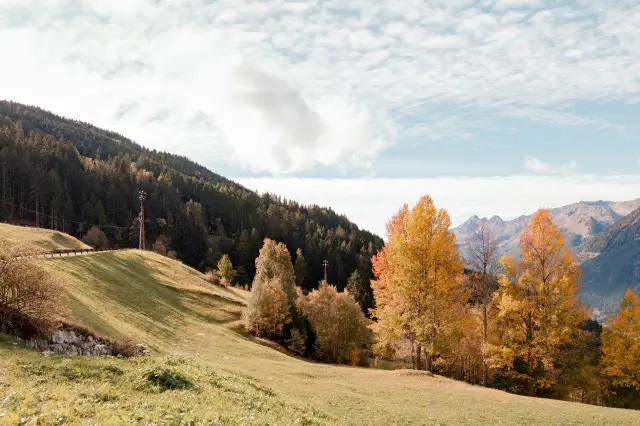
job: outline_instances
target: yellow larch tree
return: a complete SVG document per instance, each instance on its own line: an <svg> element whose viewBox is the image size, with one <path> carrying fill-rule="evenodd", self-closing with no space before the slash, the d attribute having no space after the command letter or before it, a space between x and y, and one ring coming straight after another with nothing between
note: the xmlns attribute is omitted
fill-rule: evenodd
<svg viewBox="0 0 640 426"><path fill-rule="evenodd" d="M553 385L553 375L545 374L553 371L554 363L563 345L571 341L576 335L579 323L587 318L586 310L577 299L581 277L580 267L564 244L562 233L553 223L548 210L540 209L533 215L530 223L521 234L521 258L519 263L507 255L500 261L504 272L500 280L500 288L496 300L499 341L498 345L489 345L490 363L494 367L511 373L526 381L529 393L540 391ZM525 368L516 372L516 364L524 364Z"/></svg>
<svg viewBox="0 0 640 426"><path fill-rule="evenodd" d="M602 363L605 368L605 373L614 378L614 385L634 388L640 391L640 300L630 287L625 292L618 314L609 322L609 327L604 329L602 337Z"/></svg>
<svg viewBox="0 0 640 426"><path fill-rule="evenodd" d="M387 225L387 241L384 248L373 260L375 279L372 283L376 305L371 314L376 320L372 327L376 335L376 348L379 353L390 354L399 342L411 342L414 367L432 369L433 356L439 354L441 349L448 346L447 339L457 334L457 325L465 308L466 294L461 284L463 267L454 236L449 230L451 223L448 213L444 209L437 210L429 196L425 196L411 209L404 205Z"/></svg>

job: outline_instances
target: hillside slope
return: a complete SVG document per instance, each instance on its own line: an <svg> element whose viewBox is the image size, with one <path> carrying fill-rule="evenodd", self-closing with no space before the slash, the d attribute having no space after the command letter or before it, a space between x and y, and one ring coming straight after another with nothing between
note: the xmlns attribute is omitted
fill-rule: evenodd
<svg viewBox="0 0 640 426"><path fill-rule="evenodd" d="M154 253L134 250L97 253L91 255L44 260L40 263L64 284L67 291L67 303L70 311L68 320L86 327L100 335L119 340L129 338L147 343L151 350L163 354L180 352L185 348L195 347L201 328L211 325L224 325L239 320L247 292L209 284L199 272L178 262Z"/></svg>
<svg viewBox="0 0 640 426"><path fill-rule="evenodd" d="M640 412L591 406L544 399L527 398L465 384L419 372L403 370L389 371L325 365L296 359L257 343L235 330L248 292L210 285L198 271L155 253L126 250L66 258L42 259L40 264L59 279L65 287L68 319L110 339L131 337L148 345L154 356L143 360L42 356L4 340L0 342L0 381L11 394L11 403L3 409L3 422L16 423L21 417L36 418L45 424L63 421L70 424L166 423L231 424L495 424L498 420L505 424L606 424L629 425L640 423ZM144 379L149 372L164 369L193 384L192 388L161 392Z"/></svg>
<svg viewBox="0 0 640 426"><path fill-rule="evenodd" d="M616 311L623 294L628 286L633 287L636 291L640 291L640 209L637 209L601 234L594 238L582 247L583 255L589 259L582 263L583 273L583 291L588 302L599 307L603 317Z"/></svg>
<svg viewBox="0 0 640 426"><path fill-rule="evenodd" d="M10 246L17 253L27 252L35 254L67 249L88 249L90 247L78 240L64 233L43 229L18 226L0 223L0 240Z"/></svg>

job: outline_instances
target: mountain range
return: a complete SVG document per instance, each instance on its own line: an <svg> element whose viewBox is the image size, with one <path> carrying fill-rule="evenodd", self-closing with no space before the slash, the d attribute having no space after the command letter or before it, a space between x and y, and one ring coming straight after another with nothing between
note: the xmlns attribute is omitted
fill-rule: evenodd
<svg viewBox="0 0 640 426"><path fill-rule="evenodd" d="M579 202L549 210L554 222L565 234L565 240L575 256L581 262L583 277L581 299L591 307L593 316L602 322L618 309L620 299L628 285L640 291L640 198L631 201L617 202L607 201ZM452 230L456 236L462 253L464 256L470 238L484 225L488 224L499 244L499 253L520 257L519 239L521 232L531 219L530 215L504 221L498 216L487 218L472 217L462 224Z"/></svg>
<svg viewBox="0 0 640 426"><path fill-rule="evenodd" d="M588 256L590 252L578 249L583 245L602 233L609 227L640 207L640 198L634 200L621 202L613 201L583 201L556 208L549 210L554 223L564 231L566 240L576 255ZM525 215L506 221L496 215L490 218L480 218L474 215L465 222L452 230L463 253L464 253L470 237L476 233L484 224L488 224L499 244L499 250L501 254L508 254L519 257L520 234L531 219L531 215Z"/></svg>

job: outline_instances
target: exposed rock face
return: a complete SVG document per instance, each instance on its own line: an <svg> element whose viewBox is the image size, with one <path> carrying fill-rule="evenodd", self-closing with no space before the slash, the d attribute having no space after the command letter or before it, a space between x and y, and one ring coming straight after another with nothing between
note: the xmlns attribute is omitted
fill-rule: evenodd
<svg viewBox="0 0 640 426"><path fill-rule="evenodd" d="M609 227L633 211L640 206L640 198L631 201L621 202L602 201L588 202L580 202L557 208L550 209L550 213L555 225L559 227L565 234L565 240L574 253L581 253L586 251L582 247L596 236L600 235ZM490 219L473 216L468 220L452 230L456 236L463 255L466 253L466 247L470 238L477 233L482 225L488 224L498 243L500 254L508 254L518 258L520 253L520 235L525 226L530 222L531 216L522 216L512 220L504 221L498 216L494 216ZM580 255L580 260L590 259L590 253Z"/></svg>
<svg viewBox="0 0 640 426"><path fill-rule="evenodd" d="M127 354L123 353L123 346L105 339L98 338L91 335L86 335L76 330L65 328L60 328L54 332L49 340L41 339L31 339L25 343L30 347L35 348L48 353L61 354L71 356L114 356L118 355L133 356L148 355L148 351L143 344L137 344L127 349Z"/></svg>

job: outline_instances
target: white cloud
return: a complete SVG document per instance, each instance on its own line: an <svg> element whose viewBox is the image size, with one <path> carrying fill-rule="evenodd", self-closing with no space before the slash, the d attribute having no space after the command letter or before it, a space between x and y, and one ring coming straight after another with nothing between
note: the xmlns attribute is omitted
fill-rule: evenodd
<svg viewBox="0 0 640 426"><path fill-rule="evenodd" d="M526 157L523 165L525 169L529 171L534 173L547 174L569 174L574 173L577 168L577 162L573 160L556 167L549 163L542 161L537 157L532 155Z"/></svg>
<svg viewBox="0 0 640 426"><path fill-rule="evenodd" d="M550 173L552 169L551 164L542 161L534 156L528 156L525 158L524 167L528 170L537 173Z"/></svg>
<svg viewBox="0 0 640 426"><path fill-rule="evenodd" d="M540 6L541 2L540 0L497 0L494 5L493 8L497 10L502 10L516 8L534 8Z"/></svg>
<svg viewBox="0 0 640 426"><path fill-rule="evenodd" d="M364 0L299 1L294 4L277 0L254 1L154 0L105 1L101 0L0 0L0 45L12 66L0 67L1 94L6 98L37 105L118 131L154 148L194 155L202 162L233 161L245 168L276 173L295 173L318 165L351 167L368 164L399 139L420 133L422 128L439 127L438 140L469 134L475 124L462 119L448 129L425 118L416 121L406 106L474 105L481 112L495 112L495 118L514 117L562 126L590 126L600 130L619 130L619 125L558 110L559 105L567 102L609 99L637 100L640 93L640 5L622 1L574 2L558 7L552 2L525 0L484 1L483 9L466 0L372 2Z"/></svg>
<svg viewBox="0 0 640 426"><path fill-rule="evenodd" d="M486 217L498 215L507 220L525 214L529 214L542 207L551 208L576 202L601 200L622 201L640 198L640 175L612 176L585 175L552 176L534 175L516 175L500 177L445 177L425 179L314 179L288 178L238 179L239 183L262 192L267 191L279 194L306 204L330 205L336 212L345 214L362 228L383 235L385 223L405 203L413 206L421 195L431 195L437 207L447 209L455 227L475 214Z"/></svg>
<svg viewBox="0 0 640 426"><path fill-rule="evenodd" d="M349 103L339 96L324 96L306 100L303 93L278 76L255 69L246 64L240 64L225 75L217 76L219 87L211 101L212 109L217 124L226 141L234 147L237 162L246 164L255 171L266 171L276 174L286 174L312 167L316 163L333 166L343 160L350 165L368 165L392 138L392 127L384 116L379 116L354 102Z"/></svg>
<svg viewBox="0 0 640 426"><path fill-rule="evenodd" d="M505 107L501 112L506 116L516 118L525 118L532 121L547 123L557 126L592 126L601 129L620 131L626 130L624 126L618 125L607 120L587 117L552 109L513 107Z"/></svg>

